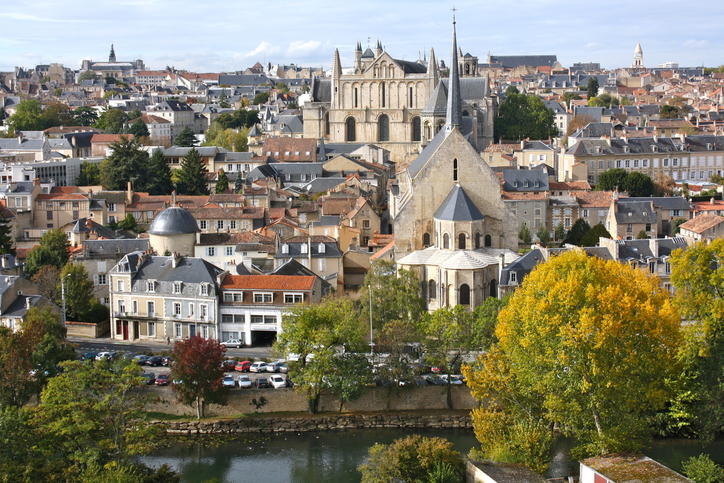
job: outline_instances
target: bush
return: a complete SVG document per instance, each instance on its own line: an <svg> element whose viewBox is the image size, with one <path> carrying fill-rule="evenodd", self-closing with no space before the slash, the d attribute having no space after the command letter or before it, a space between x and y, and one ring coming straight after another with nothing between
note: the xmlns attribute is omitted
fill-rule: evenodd
<svg viewBox="0 0 724 483"><path fill-rule="evenodd" d="M707 454L700 454L699 456L689 458L682 463L682 467L685 475L696 483L716 483L724 481L724 467L714 462Z"/></svg>

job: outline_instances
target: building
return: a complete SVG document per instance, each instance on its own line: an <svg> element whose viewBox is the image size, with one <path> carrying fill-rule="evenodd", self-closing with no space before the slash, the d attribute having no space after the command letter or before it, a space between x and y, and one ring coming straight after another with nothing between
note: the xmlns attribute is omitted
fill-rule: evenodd
<svg viewBox="0 0 724 483"><path fill-rule="evenodd" d="M0 327L6 327L12 331L16 331L20 330L25 315L30 308L36 306L45 304L52 306L50 302L42 296L37 294L37 290L32 283L20 276L14 275L0 275Z"/></svg>
<svg viewBox="0 0 724 483"><path fill-rule="evenodd" d="M703 241L709 242L719 238L724 238L724 217L711 213L703 213L696 217L687 221L679 226L680 235L694 242Z"/></svg>
<svg viewBox="0 0 724 483"><path fill-rule="evenodd" d="M652 201L636 201L620 200L614 199L610 207L605 225L606 229L614 239L627 240L632 240L635 238L653 238L656 236L657 218L655 208Z"/></svg>
<svg viewBox="0 0 724 483"><path fill-rule="evenodd" d="M589 458L580 462L580 475L579 479L580 483L622 483L635 481L639 483L688 483L692 481L660 463L646 456L640 455L613 455Z"/></svg>
<svg viewBox="0 0 724 483"><path fill-rule="evenodd" d="M110 77L120 80L133 77L134 73L145 69L143 61L139 59L131 61L118 61L112 44L107 62L94 62L90 60L82 60L81 72L86 71L90 71L104 78Z"/></svg>
<svg viewBox="0 0 724 483"><path fill-rule="evenodd" d="M183 208L175 206L172 206L160 212L153 220L148 231L151 250L160 255L170 255L175 254L188 257L193 256L194 252L194 247L197 240L196 234L200 231L196 221L189 211Z"/></svg>
<svg viewBox="0 0 724 483"><path fill-rule="evenodd" d="M644 66L643 51L640 43L637 43L634 52L634 56L632 64L632 69L641 69L645 68Z"/></svg>
<svg viewBox="0 0 724 483"><path fill-rule="evenodd" d="M275 254L275 268L279 268L291 259L296 261L313 272L333 287L344 283L343 258L336 239L325 236L293 236L283 239Z"/></svg>

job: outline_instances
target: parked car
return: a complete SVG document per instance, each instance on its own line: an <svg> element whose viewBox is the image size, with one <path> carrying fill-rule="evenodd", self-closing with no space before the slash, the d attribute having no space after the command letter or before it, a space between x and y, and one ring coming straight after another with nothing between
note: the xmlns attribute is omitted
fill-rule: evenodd
<svg viewBox="0 0 724 483"><path fill-rule="evenodd" d="M288 373L288 368L287 364L283 361L277 361L272 363L267 363L265 368L266 372L275 373Z"/></svg>
<svg viewBox="0 0 724 483"><path fill-rule="evenodd" d="M266 362L257 361L250 365L249 370L251 372L259 373L260 372L266 372L266 368L267 364Z"/></svg>
<svg viewBox="0 0 724 483"><path fill-rule="evenodd" d="M235 367L237 363L237 361L232 359L227 359L222 362L222 368L226 371L231 371L235 370Z"/></svg>
<svg viewBox="0 0 724 483"><path fill-rule="evenodd" d="M103 351L105 352L100 352L96 355L95 360L99 361L102 360L112 360L116 357L116 353L111 351Z"/></svg>
<svg viewBox="0 0 724 483"><path fill-rule="evenodd" d="M159 374L156 378L155 384L158 386L166 386L170 383L169 382L170 379L168 374Z"/></svg>
<svg viewBox="0 0 724 483"><path fill-rule="evenodd" d="M249 372L250 368L252 364L251 361L239 361L241 362L236 362L234 369L235 371L240 372Z"/></svg>
<svg viewBox="0 0 724 483"><path fill-rule="evenodd" d="M93 351L89 351L84 353L83 353L80 358L82 360L95 360L97 355L98 355L98 352Z"/></svg>
<svg viewBox="0 0 724 483"><path fill-rule="evenodd" d="M441 385L446 384L441 378L440 376L434 375L426 375L422 378L430 385Z"/></svg>
<svg viewBox="0 0 724 483"><path fill-rule="evenodd" d="M145 380L145 384L147 385L151 385L155 384L156 380L156 377L154 373L143 373L142 376Z"/></svg>
<svg viewBox="0 0 724 483"><path fill-rule="evenodd" d="M271 388L272 386L268 379L264 377L263 377L256 379L255 384L256 388L260 389L265 388Z"/></svg>
<svg viewBox="0 0 724 483"><path fill-rule="evenodd" d="M244 344L238 339L234 338L223 341L219 344L223 345L228 348L239 348L243 346Z"/></svg>
<svg viewBox="0 0 724 483"><path fill-rule="evenodd" d="M233 377L234 376L226 376L222 379L222 383L223 387L232 388L236 387L236 382Z"/></svg>
<svg viewBox="0 0 724 483"><path fill-rule="evenodd" d="M170 356L163 356L162 359L162 366L168 367L172 364L173 360Z"/></svg>
<svg viewBox="0 0 724 483"><path fill-rule="evenodd" d="M463 379L461 375L450 375L449 378L450 379L449 383L452 385L462 385L463 383ZM439 376L439 377L443 384L448 384L448 375L446 374Z"/></svg>
<svg viewBox="0 0 724 483"><path fill-rule="evenodd" d="M133 357L133 361L141 365L145 365L145 363L150 357L151 356L140 354Z"/></svg>
<svg viewBox="0 0 724 483"><path fill-rule="evenodd" d="M283 376L277 375L272 375L269 379L271 385L274 389L285 388L286 386L286 380Z"/></svg>
<svg viewBox="0 0 724 483"><path fill-rule="evenodd" d="M146 359L144 364L148 366L157 367L162 365L163 363L163 358L160 356L152 356L147 359Z"/></svg>
<svg viewBox="0 0 724 483"><path fill-rule="evenodd" d="M251 378L247 375L240 375L237 381L240 388L251 388L253 384Z"/></svg>

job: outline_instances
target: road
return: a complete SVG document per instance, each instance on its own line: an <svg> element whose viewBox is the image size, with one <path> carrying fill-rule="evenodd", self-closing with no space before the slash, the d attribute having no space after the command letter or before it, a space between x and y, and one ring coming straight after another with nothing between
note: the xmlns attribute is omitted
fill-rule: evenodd
<svg viewBox="0 0 724 483"><path fill-rule="evenodd" d="M76 338L72 337L67 339L77 346L79 352L94 351L124 351L136 353L159 353L172 350L173 345L158 344L139 342L125 342L113 341L109 338L92 339ZM225 354L230 357L244 357L256 359L262 358L273 359L275 358L270 347L247 347L236 349L229 348Z"/></svg>

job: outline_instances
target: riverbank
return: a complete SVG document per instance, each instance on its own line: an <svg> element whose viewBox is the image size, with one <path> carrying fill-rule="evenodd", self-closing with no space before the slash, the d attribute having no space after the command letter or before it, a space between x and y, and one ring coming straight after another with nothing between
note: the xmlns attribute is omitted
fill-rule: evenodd
<svg viewBox="0 0 724 483"><path fill-rule="evenodd" d="M446 411L436 410L434 411L403 411L307 414L302 413L264 414L253 414L231 419L223 418L196 420L164 420L154 421L153 424L162 425L168 434L186 435L216 434L306 432L315 431L329 431L359 429L472 429L472 423L469 410L454 410Z"/></svg>

